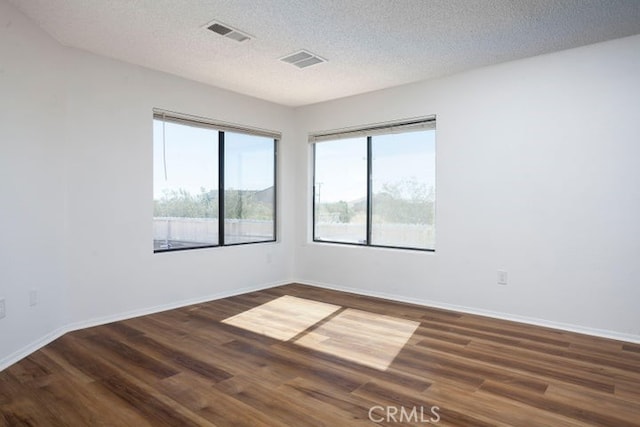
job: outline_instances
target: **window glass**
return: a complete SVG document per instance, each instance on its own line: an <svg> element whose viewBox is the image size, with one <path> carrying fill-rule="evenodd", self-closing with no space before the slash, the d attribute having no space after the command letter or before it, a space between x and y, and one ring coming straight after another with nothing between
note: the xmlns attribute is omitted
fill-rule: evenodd
<svg viewBox="0 0 640 427"><path fill-rule="evenodd" d="M274 140L269 138L235 133L225 132L225 159L224 163L225 173L225 198L224 202L225 218L224 224L225 236L225 244L232 244L274 240L275 209Z"/></svg>
<svg viewBox="0 0 640 427"><path fill-rule="evenodd" d="M435 180L435 130L376 136L372 137L372 163L371 167L372 181L372 206L371 245L430 249L434 248Z"/></svg>
<svg viewBox="0 0 640 427"><path fill-rule="evenodd" d="M219 241L218 232L218 130L154 120L154 208L153 229L155 250L178 249L217 245Z"/></svg>
<svg viewBox="0 0 640 427"><path fill-rule="evenodd" d="M367 141L364 137L325 142L315 145L315 210L314 214L315 224L314 239L319 240L361 244L366 243L367 200Z"/></svg>

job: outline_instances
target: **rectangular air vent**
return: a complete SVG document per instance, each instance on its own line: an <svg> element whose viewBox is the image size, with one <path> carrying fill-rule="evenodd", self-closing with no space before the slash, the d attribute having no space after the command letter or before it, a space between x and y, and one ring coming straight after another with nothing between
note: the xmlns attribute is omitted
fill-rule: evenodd
<svg viewBox="0 0 640 427"><path fill-rule="evenodd" d="M305 68L317 64L322 63L327 61L321 57L305 50L302 50L286 56L280 59L281 61L289 63L298 67L299 68Z"/></svg>
<svg viewBox="0 0 640 427"><path fill-rule="evenodd" d="M252 38L251 36L241 31L221 23L217 21L213 21L205 26L205 28L221 36L229 38L238 42L243 42Z"/></svg>

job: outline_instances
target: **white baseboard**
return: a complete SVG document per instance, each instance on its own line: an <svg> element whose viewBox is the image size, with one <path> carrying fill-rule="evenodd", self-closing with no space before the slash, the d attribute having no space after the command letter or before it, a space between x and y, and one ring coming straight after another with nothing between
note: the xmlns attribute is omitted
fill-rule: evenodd
<svg viewBox="0 0 640 427"><path fill-rule="evenodd" d="M599 329L529 317L500 312L450 304L431 300L426 300L408 297L400 295L377 292L344 286L311 281L297 280L295 283L328 289L352 293L360 295L386 299L394 301L402 302L424 306L438 308L465 313L528 324L550 328L558 330L572 332L599 337L634 343L640 343L640 335L622 333L615 331Z"/></svg>
<svg viewBox="0 0 640 427"><path fill-rule="evenodd" d="M34 352L50 343L63 335L68 331L63 326L62 328L58 328L41 337L37 340L1 359L0 360L0 372Z"/></svg>
<svg viewBox="0 0 640 427"><path fill-rule="evenodd" d="M99 317L79 322L71 323L56 329L0 360L0 371L5 369L55 340L68 332L101 325L178 308L252 292L292 283L292 281L286 281L284 282L275 282L231 290L179 301L161 305L123 312L111 315Z"/></svg>
<svg viewBox="0 0 640 427"><path fill-rule="evenodd" d="M292 282L289 281L285 282L275 282L253 286L245 287L236 289L179 301L146 308L138 310L134 310L73 323L69 325L65 328L67 332L83 329L106 324L114 322L161 312L196 304L207 302L229 297L280 286Z"/></svg>

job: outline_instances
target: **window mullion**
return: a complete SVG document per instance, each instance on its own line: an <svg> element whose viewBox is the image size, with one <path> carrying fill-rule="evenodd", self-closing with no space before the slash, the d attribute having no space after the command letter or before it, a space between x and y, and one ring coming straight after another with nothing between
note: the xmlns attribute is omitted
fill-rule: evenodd
<svg viewBox="0 0 640 427"><path fill-rule="evenodd" d="M317 201L317 197L316 166L316 146L314 143L312 147L313 149L313 175L312 180L313 184L312 193L312 240L316 242L316 210L320 207L316 205Z"/></svg>
<svg viewBox="0 0 640 427"><path fill-rule="evenodd" d="M373 195L372 193L373 189L372 176L372 137L368 135L367 140L367 190L366 213L366 245L371 245L372 225L372 199Z"/></svg>
<svg viewBox="0 0 640 427"><path fill-rule="evenodd" d="M219 184L218 193L219 208L218 217L218 243L221 247L225 245L224 232L225 234L225 223L224 218L225 206L225 200L224 193L225 185L224 181L225 175L224 161L225 157L224 132L220 131L218 133L218 148L219 152L218 159L218 173L219 175L218 180Z"/></svg>
<svg viewBox="0 0 640 427"><path fill-rule="evenodd" d="M273 171L273 189L274 187L273 196L273 236L274 240L277 240L277 231L278 227L277 222L278 209L277 205L278 205L277 201L278 187L278 150L279 149L278 145L277 140L273 139L273 160L274 164Z"/></svg>

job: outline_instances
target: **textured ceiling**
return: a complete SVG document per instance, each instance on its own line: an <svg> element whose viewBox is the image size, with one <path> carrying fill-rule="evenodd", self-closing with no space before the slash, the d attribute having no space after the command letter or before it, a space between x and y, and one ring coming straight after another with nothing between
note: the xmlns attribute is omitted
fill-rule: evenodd
<svg viewBox="0 0 640 427"><path fill-rule="evenodd" d="M62 44L86 50L289 106L299 106L446 75L478 67L579 46L640 33L640 0L9 0ZM277 59L303 48L329 61L303 70ZM239 43L203 29L213 19L253 35L253 40Z"/></svg>

